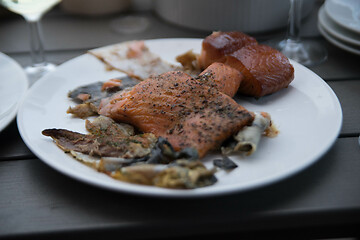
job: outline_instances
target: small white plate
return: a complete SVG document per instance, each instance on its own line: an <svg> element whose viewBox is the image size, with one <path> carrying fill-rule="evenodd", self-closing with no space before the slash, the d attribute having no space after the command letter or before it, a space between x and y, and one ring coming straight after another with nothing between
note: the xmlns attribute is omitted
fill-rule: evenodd
<svg viewBox="0 0 360 240"><path fill-rule="evenodd" d="M27 77L23 69L18 63L8 56L0 52L0 132L13 120L16 115L19 104L21 100L24 96L28 87L28 82Z"/></svg>
<svg viewBox="0 0 360 240"><path fill-rule="evenodd" d="M327 14L324 7L325 6L321 7L318 13L318 20L321 25L328 33L341 40L350 44L357 45L355 46L360 46L360 34L357 34L342 27L332 20Z"/></svg>
<svg viewBox="0 0 360 240"><path fill-rule="evenodd" d="M360 55L360 48L358 48L350 46L346 43L334 37L327 32L319 22L318 24L318 28L322 36L326 39L331 43L340 48L348 52L358 55Z"/></svg>
<svg viewBox="0 0 360 240"><path fill-rule="evenodd" d="M326 0L325 4L325 8L327 13L331 19L332 19L338 24L345 28L358 34L360 34L360 1L358 0Z"/></svg>
<svg viewBox="0 0 360 240"><path fill-rule="evenodd" d="M256 152L248 157L232 156L238 167L231 172L221 171L215 173L219 181L211 186L190 190L177 190L132 184L115 180L84 165L65 153L55 145L51 138L41 135L42 130L49 128L63 128L79 132L86 133L84 120L71 117L66 111L69 106L74 105L67 97L67 93L79 86L116 77L120 77L124 75L115 71L107 71L103 63L89 54L85 54L69 61L60 66L53 72L43 77L30 88L29 93L20 108L17 119L18 126L21 136L28 147L43 161L55 169L69 176L86 183L110 190L150 196L173 197L195 197L228 194L247 190L270 184L288 177L304 169L316 161L332 146L340 131L342 123L342 112L340 104L332 89L317 75L305 67L291 60L295 70L295 78L288 88L282 90L272 95L257 99L246 97L239 97L239 103L251 111L265 111L271 114L273 120L281 133L275 138L263 138ZM199 54L201 47L202 39L158 39L145 42L151 51L160 55L165 60L175 64L175 57L191 49ZM212 160L220 155L209 154L203 161L208 168L213 167Z"/></svg>

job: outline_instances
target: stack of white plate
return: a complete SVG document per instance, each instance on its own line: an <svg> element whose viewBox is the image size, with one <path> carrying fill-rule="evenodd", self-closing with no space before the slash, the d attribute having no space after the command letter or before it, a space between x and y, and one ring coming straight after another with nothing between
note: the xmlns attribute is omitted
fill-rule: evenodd
<svg viewBox="0 0 360 240"><path fill-rule="evenodd" d="M320 8L318 15L318 27L321 34L330 42L340 48L347 51L355 54L360 55L360 0L326 0L325 4Z"/></svg>
<svg viewBox="0 0 360 240"><path fill-rule="evenodd" d="M8 56L0 52L0 132L8 125L9 125L16 116L17 110L21 101L24 97L28 88L28 80L26 75L22 67L14 60Z"/></svg>

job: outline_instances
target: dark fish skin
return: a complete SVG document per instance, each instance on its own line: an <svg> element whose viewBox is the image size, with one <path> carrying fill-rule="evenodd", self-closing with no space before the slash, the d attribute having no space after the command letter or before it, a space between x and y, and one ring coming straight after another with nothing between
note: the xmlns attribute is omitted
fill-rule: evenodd
<svg viewBox="0 0 360 240"><path fill-rule="evenodd" d="M97 107L102 99L110 96L116 92L135 85L139 83L139 81L130 77L126 77L120 78L121 82L121 86L117 88L104 91L102 89L104 82L97 82L82 86L79 87L73 90L68 93L68 97L72 99L74 102L79 103L86 103L88 102L93 104ZM88 100L84 101L81 99L77 97L82 94L87 94L90 96Z"/></svg>
<svg viewBox="0 0 360 240"><path fill-rule="evenodd" d="M120 85L119 86L103 89L104 82L97 82L82 86L79 87L73 90L68 93L68 97L78 105L68 108L67 113L71 114L75 117L85 119L89 117L98 115L98 107L102 99L109 97L118 91L125 90L123 89L129 88L139 83L139 80L126 76L126 77L115 79L120 81Z"/></svg>
<svg viewBox="0 0 360 240"><path fill-rule="evenodd" d="M85 102L77 97L81 94L89 94L91 97L89 99L90 102L96 102L100 99L108 96L107 92L105 92L101 91L101 90L103 83L104 82L97 82L91 84L82 86L77 88L73 90L68 93L68 97L71 98L74 102L78 103L82 103Z"/></svg>
<svg viewBox="0 0 360 240"><path fill-rule="evenodd" d="M93 149L98 148L97 145L100 145L96 143L96 137L92 135L87 135L67 130L63 129L46 129L42 131L42 135L48 136L54 139L56 143L60 148L66 152L68 152L72 150L84 153L86 154L100 156L101 154L96 151L90 149Z"/></svg>
<svg viewBox="0 0 360 240"><path fill-rule="evenodd" d="M140 147L147 149L148 147L150 152L151 145L155 143L157 139L148 134L137 135L128 137L107 135L102 135L98 136L94 135L83 134L71 131L64 129L46 129L42 131L43 135L53 138L55 142L60 148L66 152L74 151L83 153L91 156L106 157L126 157L126 156L131 148L130 143L139 144L139 148ZM144 151L144 155L148 154L149 152ZM141 155L136 157L142 157Z"/></svg>
<svg viewBox="0 0 360 240"><path fill-rule="evenodd" d="M159 137L157 142L151 153L146 160L146 163L151 164L167 164L172 162L177 159L185 159L193 161L198 159L198 153L196 149L192 148L187 148L183 149L180 151L175 151L169 142L165 139L161 137Z"/></svg>
<svg viewBox="0 0 360 240"><path fill-rule="evenodd" d="M224 155L222 159L214 159L213 162L214 166L221 168L225 170L231 170L238 167L231 159Z"/></svg>

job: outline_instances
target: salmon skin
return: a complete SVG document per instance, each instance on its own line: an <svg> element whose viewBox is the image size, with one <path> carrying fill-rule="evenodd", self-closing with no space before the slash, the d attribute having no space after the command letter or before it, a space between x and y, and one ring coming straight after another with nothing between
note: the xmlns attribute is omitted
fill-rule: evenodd
<svg viewBox="0 0 360 240"><path fill-rule="evenodd" d="M259 97L277 92L277 91L288 86L294 78L294 69L287 57L277 50L265 45L249 45L238 50L227 56L225 63L239 70L244 76L244 78L238 90L239 93L250 96Z"/></svg>
<svg viewBox="0 0 360 240"><path fill-rule="evenodd" d="M241 32L214 32L203 40L201 53L198 59L198 65L203 68L215 62L222 62L236 69L242 73L243 77L239 89L239 93L250 96L259 97L274 93L288 86L294 78L294 69L287 57L277 50L265 45L261 45L253 38Z"/></svg>
<svg viewBox="0 0 360 240"><path fill-rule="evenodd" d="M197 150L200 158L204 157L208 151L218 149L222 142L253 121L253 115L227 95L221 92L216 88L210 87L201 81L194 79L189 75L183 72L177 71L172 71L147 79L134 86L131 90L120 92L107 99L103 99L99 108L99 113L115 120L128 123L136 127L143 132L152 133L158 137L163 137L168 140L175 150L179 150L188 147L192 147Z"/></svg>
<svg viewBox="0 0 360 240"><path fill-rule="evenodd" d="M214 32L205 38L202 43L202 47L200 55L198 59L199 68L204 69L210 65L214 62L225 62L225 56L232 53L241 48L248 45L256 45L257 43L256 39L241 32Z"/></svg>

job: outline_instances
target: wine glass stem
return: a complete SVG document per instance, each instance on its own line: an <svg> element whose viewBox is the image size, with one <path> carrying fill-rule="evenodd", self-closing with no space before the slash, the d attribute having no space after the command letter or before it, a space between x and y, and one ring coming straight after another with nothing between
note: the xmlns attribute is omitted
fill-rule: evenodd
<svg viewBox="0 0 360 240"><path fill-rule="evenodd" d="M295 42L300 40L300 35L301 15L301 10L302 0L290 0L290 4L289 21L287 34L287 38Z"/></svg>
<svg viewBox="0 0 360 240"><path fill-rule="evenodd" d="M30 38L30 51L32 62L34 65L43 63L45 62L45 58L43 44L42 35L40 26L40 22L41 21L38 20L34 21L27 21L29 26Z"/></svg>

